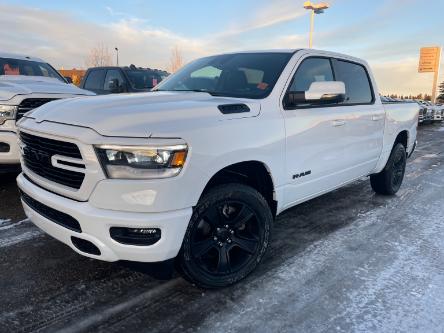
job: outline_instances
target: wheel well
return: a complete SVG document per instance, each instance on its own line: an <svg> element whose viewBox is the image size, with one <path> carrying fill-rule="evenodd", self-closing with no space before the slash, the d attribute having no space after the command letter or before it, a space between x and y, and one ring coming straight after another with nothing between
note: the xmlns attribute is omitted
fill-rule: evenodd
<svg viewBox="0 0 444 333"><path fill-rule="evenodd" d="M408 133L407 131L403 131L401 132L400 132L395 140L394 147L397 143L401 143L405 147L406 151L408 147Z"/></svg>
<svg viewBox="0 0 444 333"><path fill-rule="evenodd" d="M276 216L277 207L277 203L274 198L274 188L273 181L269 172L263 163L256 161L248 161L234 164L226 167L216 173L207 184L203 192L204 194L210 189L216 186L231 183L241 183L252 187L262 194L268 203L272 212L273 216Z"/></svg>

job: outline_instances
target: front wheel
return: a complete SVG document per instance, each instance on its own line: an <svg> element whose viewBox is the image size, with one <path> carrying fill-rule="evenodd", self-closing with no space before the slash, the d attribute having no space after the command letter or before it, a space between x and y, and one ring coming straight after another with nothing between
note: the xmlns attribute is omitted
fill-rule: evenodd
<svg viewBox="0 0 444 333"><path fill-rule="evenodd" d="M379 174L371 175L370 179L372 188L376 193L386 195L393 195L397 193L401 186L404 178L406 167L406 162L407 156L405 147L403 145L398 143L393 149L387 163L385 167Z"/></svg>
<svg viewBox="0 0 444 333"><path fill-rule="evenodd" d="M271 211L267 202L259 192L248 186L240 184L228 184L213 188L203 195L195 209L185 236L180 257L181 268L187 279L203 288L218 288L228 286L242 279L254 270L261 260L268 247L270 238L273 219Z"/></svg>

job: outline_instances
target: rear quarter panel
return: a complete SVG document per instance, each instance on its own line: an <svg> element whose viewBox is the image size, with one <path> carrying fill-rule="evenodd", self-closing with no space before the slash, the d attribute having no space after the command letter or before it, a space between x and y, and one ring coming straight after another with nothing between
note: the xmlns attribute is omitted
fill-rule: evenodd
<svg viewBox="0 0 444 333"><path fill-rule="evenodd" d="M407 152L409 153L413 150L417 135L417 127L420 107L415 103L395 103L391 104L382 104L385 110L386 116L382 154L377 166L375 173L381 172L387 162L396 139L399 134L404 131L408 132Z"/></svg>

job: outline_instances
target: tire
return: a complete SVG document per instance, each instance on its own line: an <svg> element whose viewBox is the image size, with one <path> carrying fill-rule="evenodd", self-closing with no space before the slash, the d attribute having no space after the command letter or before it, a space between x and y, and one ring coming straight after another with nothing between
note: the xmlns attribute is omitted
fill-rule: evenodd
<svg viewBox="0 0 444 333"><path fill-rule="evenodd" d="M268 247L270 241L273 218L269 205L262 195L254 189L242 184L232 183L215 187L202 196L194 210L191 220L185 235L179 258L180 270L189 281L201 287L209 289L226 287L239 281L251 273L261 261Z"/></svg>
<svg viewBox="0 0 444 333"><path fill-rule="evenodd" d="M399 190L402 184L404 178L406 166L406 162L407 156L405 147L401 144L397 143L393 149L386 165L384 169L380 173L370 176L371 185L374 191L379 194L386 195L392 195L396 194Z"/></svg>

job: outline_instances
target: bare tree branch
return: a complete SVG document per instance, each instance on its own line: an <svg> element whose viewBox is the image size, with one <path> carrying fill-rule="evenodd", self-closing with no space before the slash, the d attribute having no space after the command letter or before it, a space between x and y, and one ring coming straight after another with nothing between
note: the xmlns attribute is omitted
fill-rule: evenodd
<svg viewBox="0 0 444 333"><path fill-rule="evenodd" d="M170 63L170 72L173 73L175 72L183 66L183 58L182 53L179 47L176 45L172 50L171 54Z"/></svg>
<svg viewBox="0 0 444 333"><path fill-rule="evenodd" d="M87 67L95 67L108 66L112 65L112 61L109 49L104 43L99 43L98 45L91 49L88 55L85 60L85 63Z"/></svg>

